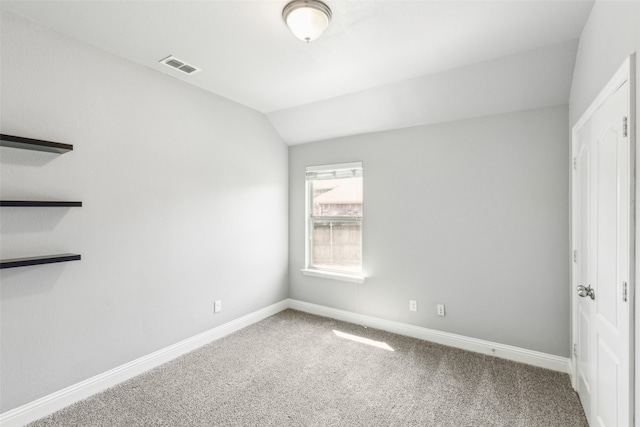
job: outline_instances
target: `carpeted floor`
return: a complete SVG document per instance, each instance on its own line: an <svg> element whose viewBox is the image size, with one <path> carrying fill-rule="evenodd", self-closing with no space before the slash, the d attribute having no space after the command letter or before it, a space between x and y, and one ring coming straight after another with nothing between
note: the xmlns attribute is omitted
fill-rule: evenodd
<svg viewBox="0 0 640 427"><path fill-rule="evenodd" d="M553 427L588 426L583 411L566 375L555 372L291 310L286 310L128 381L35 422L31 426L432 426L536 426ZM365 343L353 341L354 337L365 338Z"/></svg>

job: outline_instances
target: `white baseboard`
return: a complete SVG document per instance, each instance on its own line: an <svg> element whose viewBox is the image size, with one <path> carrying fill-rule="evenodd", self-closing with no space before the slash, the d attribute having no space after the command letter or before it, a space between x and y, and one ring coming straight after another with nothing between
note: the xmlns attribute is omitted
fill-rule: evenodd
<svg viewBox="0 0 640 427"><path fill-rule="evenodd" d="M125 364L7 412L0 414L0 426L5 427L16 427L25 425L138 375L189 352L275 314L288 308L362 325L420 339L532 365L570 374L570 359L515 347L382 319L291 299L287 299L237 319Z"/></svg>
<svg viewBox="0 0 640 427"><path fill-rule="evenodd" d="M249 314L147 355L46 396L4 413L0 414L0 426L5 427L22 426L59 410L76 402L87 398L106 389L163 364L169 361L268 317L288 308L288 300L284 300Z"/></svg>
<svg viewBox="0 0 640 427"><path fill-rule="evenodd" d="M301 301L289 299L289 307L296 310L383 330L415 338L489 355L565 373L570 373L570 359L535 351L454 334L364 315Z"/></svg>

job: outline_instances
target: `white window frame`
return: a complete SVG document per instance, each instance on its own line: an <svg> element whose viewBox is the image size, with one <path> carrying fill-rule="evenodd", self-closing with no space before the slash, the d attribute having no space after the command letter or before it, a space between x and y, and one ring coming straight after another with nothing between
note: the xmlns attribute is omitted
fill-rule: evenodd
<svg viewBox="0 0 640 427"><path fill-rule="evenodd" d="M354 273L335 270L315 268L311 265L312 237L311 233L313 217L313 198L311 192L311 181L305 177L305 268L301 269L302 274L306 276L318 277L360 284L364 283L365 277L362 271ZM351 162L346 163L312 166L306 168L305 173L310 172L316 172L346 169L363 168L362 162ZM340 217L324 217L327 219L333 219L345 222L359 222L361 227L361 247L362 241L363 214L360 218Z"/></svg>

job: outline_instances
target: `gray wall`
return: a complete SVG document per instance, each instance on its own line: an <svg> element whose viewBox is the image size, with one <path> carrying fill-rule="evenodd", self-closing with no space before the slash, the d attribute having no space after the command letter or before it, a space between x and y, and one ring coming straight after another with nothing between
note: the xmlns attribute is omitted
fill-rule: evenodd
<svg viewBox="0 0 640 427"><path fill-rule="evenodd" d="M1 412L11 409L288 297L287 261L287 148L262 114L149 69L140 67L7 13L2 15L1 132L75 144L74 152L58 155L0 148L2 199L63 199L84 201L82 209L2 208L1 226L2 258L64 252L82 253L81 262L1 270ZM223 299L223 312L213 315L213 299Z"/></svg>
<svg viewBox="0 0 640 427"><path fill-rule="evenodd" d="M569 356L568 175L568 111L566 105L345 138L289 147L290 195L290 296L295 299L382 318L563 356ZM304 265L304 166L363 160L364 172L364 202L363 267L368 280L362 285L304 276L299 271ZM436 303L446 304L447 317L436 317ZM408 311L408 299L418 300L418 312Z"/></svg>
<svg viewBox="0 0 640 427"><path fill-rule="evenodd" d="M640 1L599 1L595 2L591 13L580 38L576 60L570 98L570 111L571 125L573 126L619 68L627 57L640 48Z"/></svg>

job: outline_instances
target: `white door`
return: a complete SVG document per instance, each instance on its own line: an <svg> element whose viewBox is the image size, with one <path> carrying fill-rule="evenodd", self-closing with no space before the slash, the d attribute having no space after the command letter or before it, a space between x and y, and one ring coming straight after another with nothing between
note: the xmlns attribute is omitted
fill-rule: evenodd
<svg viewBox="0 0 640 427"><path fill-rule="evenodd" d="M574 276L574 336L576 340L575 363L575 385L591 426L630 426L632 422L632 333L630 293L633 282L631 263L633 251L631 199L633 168L632 143L629 134L629 120L630 84L628 74L626 79L619 79L585 118L574 127L574 215L573 242L575 253Z"/></svg>
<svg viewBox="0 0 640 427"><path fill-rule="evenodd" d="M592 257L589 243L591 216L591 146L590 133L591 121L587 121L574 138L574 234L574 254L575 265L574 270L574 283L587 284L591 282L591 273L592 267L589 261ZM577 321L577 326L575 334L576 345L574 352L576 366L577 390L587 417L589 420L591 411L591 358L590 339L592 327L592 315L591 310L593 306L589 298L577 298L577 309L574 317Z"/></svg>

